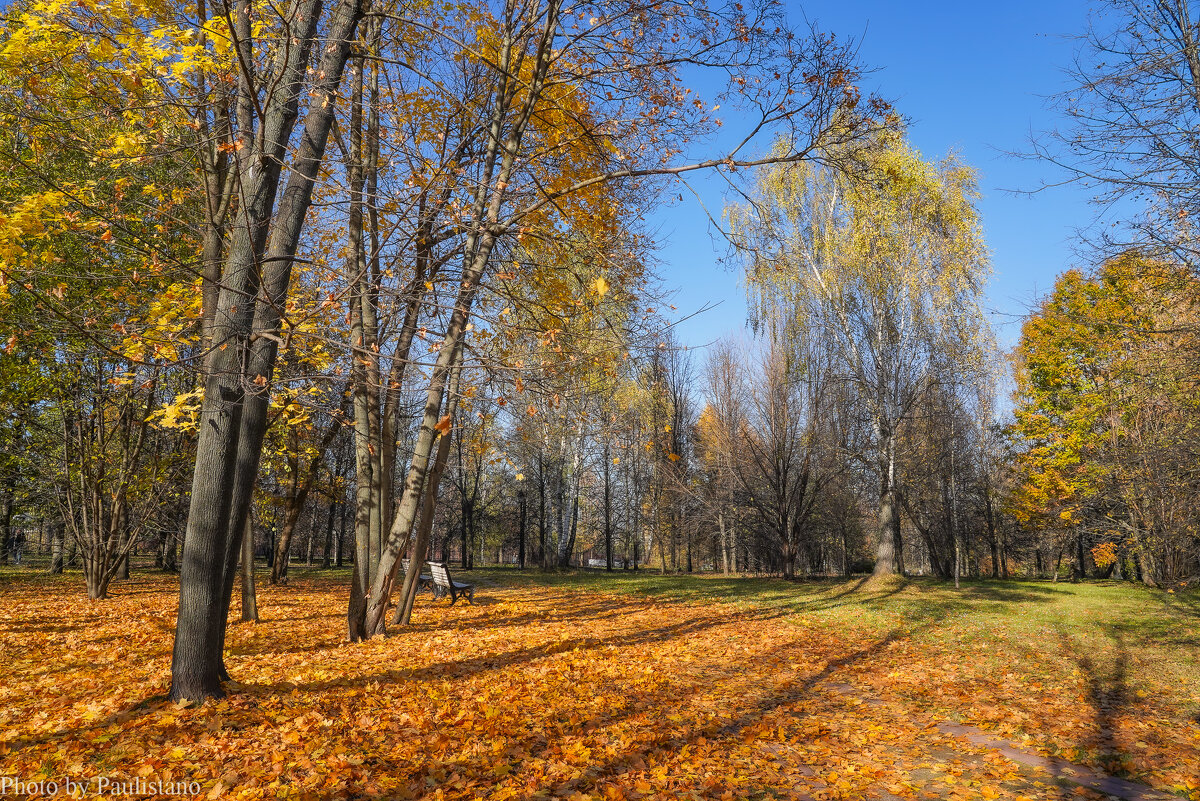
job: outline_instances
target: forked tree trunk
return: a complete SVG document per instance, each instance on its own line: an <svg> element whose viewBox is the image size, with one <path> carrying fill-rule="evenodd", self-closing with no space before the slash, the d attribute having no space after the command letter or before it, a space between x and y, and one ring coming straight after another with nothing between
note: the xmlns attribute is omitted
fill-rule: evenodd
<svg viewBox="0 0 1200 801"><path fill-rule="evenodd" d="M267 151L249 146L242 175L238 222L234 228L212 328L213 349L206 365L205 391L198 442L180 584L180 598L172 660L171 700L221 697L222 655L235 561L249 504L248 490L233 499L234 484L247 485L243 473L257 470L264 425L254 420L242 431L246 386L269 386L281 310L285 306L292 264L336 109L338 85L363 11L361 0L339 0L328 26L311 87L305 79L322 9L319 0L302 0L296 9L293 33L297 46L279 51L272 78L275 89L265 107L258 131ZM243 66L238 128L247 146L252 144L252 100L260 88L249 71L255 62L249 28L249 3L239 3L234 16L241 38L238 56ZM311 95L303 134L292 157L288 183L275 214L279 177L297 114L300 94ZM245 369L250 348L263 354ZM263 365L267 371L249 372Z"/></svg>

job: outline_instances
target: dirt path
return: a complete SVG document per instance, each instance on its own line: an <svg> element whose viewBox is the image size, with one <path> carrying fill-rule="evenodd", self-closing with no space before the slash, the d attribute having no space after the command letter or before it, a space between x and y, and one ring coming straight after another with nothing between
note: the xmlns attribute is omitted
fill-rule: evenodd
<svg viewBox="0 0 1200 801"><path fill-rule="evenodd" d="M1107 775L1064 760L1047 757L976 727L947 721L937 725L937 731L987 750L982 755L975 749L939 747L931 749L930 757L947 764L968 761L980 764L990 755L999 755L1018 766L1018 772L1024 781L1010 780L999 785L1006 797L1013 794L1036 798L1055 797L1055 789L1071 791L1079 787L1098 793L1105 798L1127 801L1176 801L1180 797L1158 791L1143 784ZM826 682L823 688L871 706L882 706L887 703L882 699L864 694L850 684ZM916 772L917 778L936 779L935 771L926 769ZM882 791L876 797L887 801L899 797Z"/></svg>

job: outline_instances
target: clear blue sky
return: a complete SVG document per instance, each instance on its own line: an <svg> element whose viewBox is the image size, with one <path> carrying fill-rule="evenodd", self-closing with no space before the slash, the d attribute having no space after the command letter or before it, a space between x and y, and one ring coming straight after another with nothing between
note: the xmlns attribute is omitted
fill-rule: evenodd
<svg viewBox="0 0 1200 801"><path fill-rule="evenodd" d="M1064 71L1077 45L1072 38L1085 30L1089 6L1084 2L1014 0L1006 3L898 2L821 0L802 4L791 0L788 13L795 25L814 20L821 28L858 40L862 62L878 70L867 81L911 120L909 137L927 158L939 158L952 149L980 171L981 211L994 272L987 294L987 310L1002 347L1011 347L1019 334L1019 319L1061 271L1080 263L1074 234L1095 217L1085 190L1071 186L1046 190L1031 197L1013 195L1008 189L1030 189L1063 178L1048 165L1014 158L1005 153L1027 150L1030 136L1061 123L1044 99L1066 85ZM678 290L674 300L681 316L717 302L717 308L679 323L678 332L683 343L695 348L744 327L747 306L739 272L718 265L725 244L715 241L698 203L684 191L684 200L662 208L652 220L658 231L664 285ZM716 182L697 179L692 183L715 215L721 213L722 189Z"/></svg>

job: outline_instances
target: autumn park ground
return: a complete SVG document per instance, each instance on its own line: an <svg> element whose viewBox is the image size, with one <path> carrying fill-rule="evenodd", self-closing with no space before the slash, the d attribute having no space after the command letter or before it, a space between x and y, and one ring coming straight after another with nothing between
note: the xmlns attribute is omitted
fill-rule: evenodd
<svg viewBox="0 0 1200 801"><path fill-rule="evenodd" d="M202 797L277 798L1102 798L1105 794L1071 781L1075 768L1157 789L1141 797L1200 798L1200 599L1194 591L1169 593L1114 583L969 582L960 589L919 580L878 587L863 583L676 577L595 571L545 575L493 569L461 575L477 583L475 606L419 598L412 627L358 646L342 642L346 575L301 572L287 587L264 587L259 596L261 623L232 625L227 665L238 682L227 699L195 708L165 702L177 589L173 579L147 573L114 585L111 600L89 604L77 576L51 577L6 567L0 587L0 774L28 781L124 777L166 782L199 781ZM1025 764L966 731L978 731L1049 762Z"/></svg>

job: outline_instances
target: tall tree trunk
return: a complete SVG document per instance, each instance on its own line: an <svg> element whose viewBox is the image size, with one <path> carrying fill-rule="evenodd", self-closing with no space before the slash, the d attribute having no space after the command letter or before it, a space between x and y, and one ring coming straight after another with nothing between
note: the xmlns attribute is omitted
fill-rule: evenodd
<svg viewBox="0 0 1200 801"><path fill-rule="evenodd" d="M547 569L546 554L546 540L547 518L544 458L539 449L538 458L538 469L539 481L538 485L539 495L539 536L537 554L537 560L539 567L543 570Z"/></svg>
<svg viewBox="0 0 1200 801"><path fill-rule="evenodd" d="M470 545L468 536L469 530L469 522L471 514L469 501L464 487L460 495L460 567L464 570L468 570L470 555ZM462 466L461 457L458 465L461 476Z"/></svg>
<svg viewBox="0 0 1200 801"><path fill-rule="evenodd" d="M558 565L562 568L569 568L577 535L579 516L579 507L582 467L582 435L573 460L569 513L566 522L566 530L561 533L558 545Z"/></svg>
<svg viewBox="0 0 1200 801"><path fill-rule="evenodd" d="M364 88L368 90L365 139L361 145L359 162L365 187L366 233L363 267L370 280L363 308L365 337L364 352L367 361L369 408L368 420L375 448L371 488L375 500L372 506L370 541L371 570L370 579L374 581L383 545L385 521L392 513L392 473L385 469L384 454L389 451L394 462L394 432L392 447L386 448L383 440L382 401L385 389L382 381L378 311L378 288L382 279L381 273L378 199L380 104L380 68L378 59L372 58L370 62L370 80ZM382 20L375 16L367 22L366 45L371 56L378 55Z"/></svg>
<svg viewBox="0 0 1200 801"><path fill-rule="evenodd" d="M603 497L604 509L604 537L606 570L611 572L614 568L613 559L613 547L611 502L612 498L611 481L611 464L609 440L606 435L603 449L604 471Z"/></svg>
<svg viewBox="0 0 1200 801"><path fill-rule="evenodd" d="M635 525L633 541L633 568L634 572L638 571L640 567L640 561L641 557L640 548L641 540L640 525ZM640 517L640 508L636 513Z"/></svg>
<svg viewBox="0 0 1200 801"><path fill-rule="evenodd" d="M339 504L339 533L335 544L336 550L335 568L339 569L343 567L343 549L347 531L348 509L347 505L344 501Z"/></svg>
<svg viewBox="0 0 1200 801"><path fill-rule="evenodd" d="M352 349L351 371L356 475L355 564L347 616L348 638L354 642L369 636L363 627L367 598L378 560L381 492L380 437L377 427L378 371L378 333L372 284L364 242L363 193L364 189L363 114L364 73L362 58L351 65L351 99L349 129L350 143L345 158L350 197L348 227L349 251L346 261L346 271L351 283L349 318Z"/></svg>
<svg viewBox="0 0 1200 801"><path fill-rule="evenodd" d="M667 513L667 528L671 530L671 573L679 573L679 513L676 507L672 503L671 511Z"/></svg>
<svg viewBox="0 0 1200 801"><path fill-rule="evenodd" d="M421 517L414 542L412 556L401 587L401 594L391 622L395 625L409 625L421 574L428 553L436 508L437 487L448 459L450 440L449 434L443 434L439 439L439 444L430 473L426 494L423 500Z"/></svg>
<svg viewBox="0 0 1200 801"><path fill-rule="evenodd" d="M553 498L555 538L553 564L559 568L566 567L563 563L567 537L567 503L565 473L565 457L556 460L554 475L554 494Z"/></svg>
<svg viewBox="0 0 1200 801"><path fill-rule="evenodd" d="M475 547L479 540L477 536L476 519L476 504L473 492L472 497L467 508L467 523L468 543L469 547L467 551L468 557L465 567L468 570L474 569L474 561Z"/></svg>
<svg viewBox="0 0 1200 801"><path fill-rule="evenodd" d="M294 533L303 508L303 500L298 493L292 492L287 500L284 509L284 521L273 547L274 552L269 581L273 585L287 583L287 577L291 556L291 549Z"/></svg>
<svg viewBox="0 0 1200 801"><path fill-rule="evenodd" d="M1003 560L1001 553L1000 540L995 522L994 512L991 497L990 487L985 483L983 490L984 516L988 534L992 557L992 578L998 578ZM1004 569L1004 577L1007 578L1007 569L1005 564Z"/></svg>
<svg viewBox="0 0 1200 801"><path fill-rule="evenodd" d="M1158 587L1158 565L1154 553L1145 545L1139 528L1131 514L1130 519L1131 532L1134 546L1135 565L1138 571L1140 580L1148 587Z"/></svg>
<svg viewBox="0 0 1200 801"><path fill-rule="evenodd" d="M725 524L723 508L718 508L718 525L722 570L725 575L730 575L731 571L731 567L728 534Z"/></svg>
<svg viewBox="0 0 1200 801"><path fill-rule="evenodd" d="M436 501L439 485L447 463L451 441L451 430L440 434L433 466L426 486L421 518L414 544L413 555L403 584L401 597L392 622L398 625L408 625L411 620L411 614L418 588L419 577L426 558L436 510ZM461 368L455 372L450 382L449 391L450 401L447 411L452 421L456 415Z"/></svg>
<svg viewBox="0 0 1200 801"><path fill-rule="evenodd" d="M518 559L519 569L524 570L526 566L526 540L527 518L527 506L525 489L518 489L519 524L518 539Z"/></svg>
<svg viewBox="0 0 1200 801"><path fill-rule="evenodd" d="M333 500L328 508L326 529L325 534L322 551L322 561L321 566L323 570L331 568L331 553L333 545L333 538L337 508L338 504Z"/></svg>
<svg viewBox="0 0 1200 801"><path fill-rule="evenodd" d="M240 558L241 570L241 621L246 622L256 622L260 619L257 607L254 574L254 552L253 531L250 517L247 515L242 541Z"/></svg>
<svg viewBox="0 0 1200 801"><path fill-rule="evenodd" d="M164 545L164 550L163 567L164 571L174 573L178 571L178 554L180 543L180 538L173 529L166 534Z"/></svg>
<svg viewBox="0 0 1200 801"><path fill-rule="evenodd" d="M1002 535L1000 555L1001 553L1002 578L1006 580L1009 579L1008 560L1008 545L1007 538Z"/></svg>
<svg viewBox="0 0 1200 801"><path fill-rule="evenodd" d="M12 524L15 489L15 479L11 476L7 476L4 482L3 487L0 491L0 564L7 564L13 541L12 532Z"/></svg>
<svg viewBox="0 0 1200 801"><path fill-rule="evenodd" d="M690 574L694 570L693 559L692 544L693 546L692 530L690 526L685 526L686 572Z"/></svg>
<svg viewBox="0 0 1200 801"><path fill-rule="evenodd" d="M51 523L51 563L49 571L52 574L59 574L63 573L64 567L64 540L65 526L59 521L55 521Z"/></svg>
<svg viewBox="0 0 1200 801"><path fill-rule="evenodd" d="M903 574L902 553L902 542L897 535L899 528L899 518L894 480L895 474L894 443L894 432L877 423L877 432L879 432L880 448L878 463L880 474L879 510L878 519L878 542L874 572L875 577Z"/></svg>

